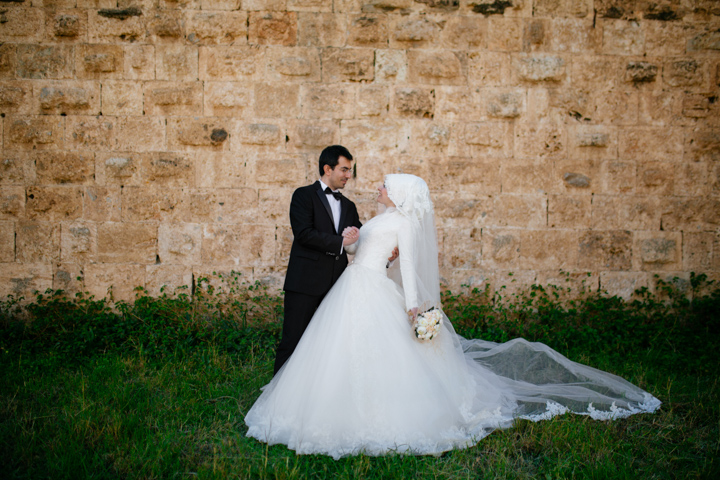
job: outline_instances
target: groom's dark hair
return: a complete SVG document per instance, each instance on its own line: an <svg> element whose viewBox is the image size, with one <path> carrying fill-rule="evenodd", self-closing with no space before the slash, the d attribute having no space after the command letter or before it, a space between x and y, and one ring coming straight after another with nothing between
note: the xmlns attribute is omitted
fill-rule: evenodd
<svg viewBox="0 0 720 480"><path fill-rule="evenodd" d="M354 159L346 147L339 145L333 145L325 148L321 153L319 159L319 171L321 178L324 174L324 166L327 165L333 169L338 165L340 155L352 161Z"/></svg>

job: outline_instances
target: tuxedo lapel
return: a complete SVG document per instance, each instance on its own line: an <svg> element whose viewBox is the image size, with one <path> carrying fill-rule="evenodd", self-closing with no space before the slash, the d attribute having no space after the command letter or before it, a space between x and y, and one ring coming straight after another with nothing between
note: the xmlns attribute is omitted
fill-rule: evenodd
<svg viewBox="0 0 720 480"><path fill-rule="evenodd" d="M349 200L348 200L343 196L340 203L341 207L341 211L340 220L338 224L339 226L338 228L342 229L345 224L345 222L348 210L348 204Z"/></svg>
<svg viewBox="0 0 720 480"><path fill-rule="evenodd" d="M326 195L321 188L321 184L318 182L316 182L316 192L327 213L331 220L334 229L334 219L330 205Z"/></svg>

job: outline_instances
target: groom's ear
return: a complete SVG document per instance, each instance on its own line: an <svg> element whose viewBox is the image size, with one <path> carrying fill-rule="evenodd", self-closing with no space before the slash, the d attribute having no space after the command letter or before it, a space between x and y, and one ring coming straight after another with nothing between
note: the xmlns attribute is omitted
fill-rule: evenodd
<svg viewBox="0 0 720 480"><path fill-rule="evenodd" d="M333 170L333 168L326 164L326 165L323 166L323 169L324 175L330 175Z"/></svg>

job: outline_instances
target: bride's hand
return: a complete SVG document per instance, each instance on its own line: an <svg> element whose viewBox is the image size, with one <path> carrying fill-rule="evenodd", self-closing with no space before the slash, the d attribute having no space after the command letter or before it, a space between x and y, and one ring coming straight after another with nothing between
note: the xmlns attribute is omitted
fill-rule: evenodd
<svg viewBox="0 0 720 480"><path fill-rule="evenodd" d="M419 308L415 307L413 308L407 312L409 321L412 325L415 321L417 318L418 313L418 309Z"/></svg>
<svg viewBox="0 0 720 480"><path fill-rule="evenodd" d="M389 257L388 258L388 262L392 262L399 257L399 252L398 247L395 247L392 252L391 256Z"/></svg>
<svg viewBox="0 0 720 480"><path fill-rule="evenodd" d="M342 234L343 238L343 246L348 246L353 244L358 241L359 235L359 229L355 227L348 227L344 229Z"/></svg>

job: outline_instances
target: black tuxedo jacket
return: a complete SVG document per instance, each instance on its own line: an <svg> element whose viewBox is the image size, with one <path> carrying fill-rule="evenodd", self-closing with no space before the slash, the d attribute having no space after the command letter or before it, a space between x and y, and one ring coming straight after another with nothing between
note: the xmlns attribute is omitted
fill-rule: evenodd
<svg viewBox="0 0 720 480"><path fill-rule="evenodd" d="M348 264L346 251L341 252L342 240L341 232L348 226L360 227L361 225L355 204L343 196L341 200L341 217L339 223L339 232L335 231L332 213L326 194L322 191L320 182L316 181L313 185L298 188L293 195L290 208L290 221L294 237L283 290L312 295L324 295L332 286Z"/></svg>

